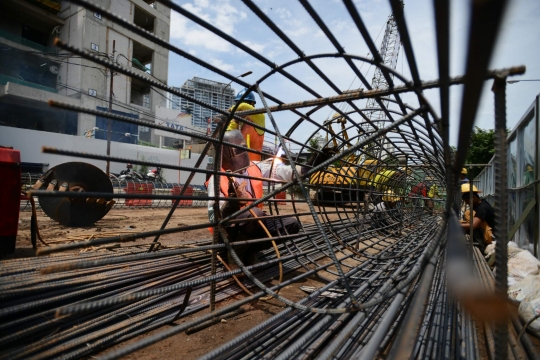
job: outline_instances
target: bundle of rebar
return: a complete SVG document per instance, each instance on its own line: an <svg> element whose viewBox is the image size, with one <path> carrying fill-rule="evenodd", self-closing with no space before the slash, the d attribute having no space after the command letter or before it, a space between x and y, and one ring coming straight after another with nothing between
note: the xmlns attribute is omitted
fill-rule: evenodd
<svg viewBox="0 0 540 360"><path fill-rule="evenodd" d="M96 249L92 252L2 262L1 272L3 307L0 313L2 320L0 340L3 358L53 358L60 354L67 358L75 358L91 353L104 346L109 346L192 313L208 306L210 277L209 252L202 249L213 247L208 242L191 242L181 246L148 253L147 246L127 247L112 255L105 249ZM432 236L436 228L433 219L430 225L415 235L415 242L404 239L383 239L379 244L375 241L363 241L363 250L371 249L361 267L354 267L352 248L357 241L355 237L341 237L342 245L334 241L342 256L351 260L350 281L358 287L357 296L364 301L382 295L394 279L406 277L413 268L414 260L423 253L426 240ZM306 277L318 270L328 269L330 264L316 264L317 259L326 258L321 248L323 240L307 227L307 232L300 237L281 246L282 259L287 272L309 265L317 265L315 269L298 276L296 280ZM242 291L231 278L231 273L221 270L214 277L217 282L218 302ZM251 267L265 283L278 275L275 254L268 252L261 255L263 262ZM344 305L341 292L340 298L333 300L312 296L305 306ZM338 282L332 280L333 288L341 288ZM373 283L369 287L364 279L370 279ZM347 312L342 316L349 317L353 315ZM328 270L330 276L336 272ZM294 248L300 256L289 248Z"/></svg>

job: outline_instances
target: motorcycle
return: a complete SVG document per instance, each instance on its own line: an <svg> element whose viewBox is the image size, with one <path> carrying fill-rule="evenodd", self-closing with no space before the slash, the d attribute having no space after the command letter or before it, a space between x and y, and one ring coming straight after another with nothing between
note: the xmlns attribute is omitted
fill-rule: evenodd
<svg viewBox="0 0 540 360"><path fill-rule="evenodd" d="M165 184L166 182L162 175L162 171L160 167L155 168L157 169L150 170L146 176L148 179L148 180L156 183L160 183Z"/></svg>
<svg viewBox="0 0 540 360"><path fill-rule="evenodd" d="M136 171L133 171L132 175L132 179L135 180L143 182L145 181L149 181L150 179L145 175Z"/></svg>
<svg viewBox="0 0 540 360"><path fill-rule="evenodd" d="M132 172L131 174L132 164L127 163L129 164L126 165L126 169L121 171L119 174L111 173L110 172L109 178L110 176L111 180L120 181L124 181L132 179Z"/></svg>
<svg viewBox="0 0 540 360"><path fill-rule="evenodd" d="M119 179L122 180L131 179L132 177L131 171L132 167L132 165L131 164L127 164L126 167L126 169L121 171L120 174Z"/></svg>

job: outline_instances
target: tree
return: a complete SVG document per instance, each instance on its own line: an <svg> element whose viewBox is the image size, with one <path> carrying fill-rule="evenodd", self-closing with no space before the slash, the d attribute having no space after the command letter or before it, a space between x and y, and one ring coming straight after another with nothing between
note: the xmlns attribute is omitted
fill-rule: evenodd
<svg viewBox="0 0 540 360"><path fill-rule="evenodd" d="M471 164L487 164L493 156L495 151L494 146L494 130L492 129L485 130L475 126L471 135L470 146L466 158L466 163ZM468 169L468 174L467 176L469 179L474 178L483 170L483 167L474 167Z"/></svg>
<svg viewBox="0 0 540 360"><path fill-rule="evenodd" d="M145 177L148 172L148 166L146 165L140 165L138 169L138 172ZM143 154L141 157L142 162L143 161L145 161L145 157Z"/></svg>
<svg viewBox="0 0 540 360"><path fill-rule="evenodd" d="M309 146L314 149L316 149L314 150L310 149L307 150L312 153L316 150L320 150L321 148L320 141L321 143L322 137L322 136L318 134L316 134L316 135L309 139Z"/></svg>

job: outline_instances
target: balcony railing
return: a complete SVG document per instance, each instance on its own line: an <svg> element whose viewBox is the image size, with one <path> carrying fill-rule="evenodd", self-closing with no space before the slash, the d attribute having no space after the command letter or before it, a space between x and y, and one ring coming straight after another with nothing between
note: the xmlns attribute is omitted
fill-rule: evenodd
<svg viewBox="0 0 540 360"><path fill-rule="evenodd" d="M55 93L58 93L58 90L56 88L52 88L38 84L26 81L12 77L0 74L0 85L4 85L8 83L8 82L13 83L15 83L29 87Z"/></svg>
<svg viewBox="0 0 540 360"><path fill-rule="evenodd" d="M20 44L40 51L45 53L52 54L56 54L57 50L56 49L41 45L21 37L5 31L1 30L0 31L0 38L4 38L12 42Z"/></svg>
<svg viewBox="0 0 540 360"><path fill-rule="evenodd" d="M59 12L61 7L60 4L60 0L26 0L32 3L37 3L42 7L46 9L55 13Z"/></svg>

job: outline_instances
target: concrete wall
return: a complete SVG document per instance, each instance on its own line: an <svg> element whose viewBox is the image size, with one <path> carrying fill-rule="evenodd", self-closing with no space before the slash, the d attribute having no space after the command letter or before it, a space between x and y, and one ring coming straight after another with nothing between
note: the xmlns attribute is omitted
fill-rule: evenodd
<svg viewBox="0 0 540 360"><path fill-rule="evenodd" d="M50 168L62 163L74 161L80 161L90 163L105 171L106 162L102 161L42 153L42 146L51 146L60 149L93 154L106 154L106 141L82 137L30 130L0 126L0 146L10 146L21 151L21 158L23 162L49 163ZM130 144L111 142L111 156L132 159L140 159L144 156L145 160L165 164L179 165L179 151L141 146ZM169 182L178 182L178 171L164 169L164 177ZM193 167L201 154L192 153L192 158L181 160L181 166ZM118 173L125 168L126 163L111 163L111 172ZM193 185L203 185L206 179L204 174L197 174L192 182ZM190 174L187 170L181 172L181 183L185 182ZM208 158L206 156L200 168L206 169Z"/></svg>
<svg viewBox="0 0 540 360"><path fill-rule="evenodd" d="M127 30L123 27L113 23L105 18L99 19L95 17L93 12L64 1L59 16L66 22L58 36L64 41L71 45L91 51L91 43L98 45L100 54L112 54L113 40L116 40L115 49L115 61L125 67L130 68L133 51L133 42L135 41L153 50L152 75L166 83L168 76L168 61L169 51ZM68 85L69 89L59 87L59 94L79 99L81 106L95 109L96 106L108 107L108 102L110 90L110 72L103 73L101 67L90 61L78 58L69 58L70 62L75 65L61 64L58 81ZM141 0L95 0L98 4L119 16L133 22L135 6L140 8L155 18L155 34L165 40L169 40L170 14L170 9L158 3L153 8ZM117 73L114 78L114 101L118 104L113 104L113 109L118 111L138 113L141 120L147 119L140 112L146 112L155 113L155 108L166 105L166 99L154 92L150 93L150 109L131 106L131 78ZM95 117L79 114L79 121L78 134L82 135L88 129L92 129L95 125ZM157 145L159 138L154 135L152 131L149 141ZM87 94L89 89L96 90L98 96L92 97ZM153 119L148 119L153 123Z"/></svg>
<svg viewBox="0 0 540 360"><path fill-rule="evenodd" d="M113 52L113 43L115 48L116 60L124 67L129 67L130 65L124 56L130 57L126 54L131 54L131 43L129 38L111 29L107 28L107 53L112 54ZM113 93L115 97L115 100L125 104L129 104L130 100L129 96L130 92L130 79L126 76L122 74L118 74L114 76L113 87ZM106 91L107 97L110 96L110 77L107 78Z"/></svg>

